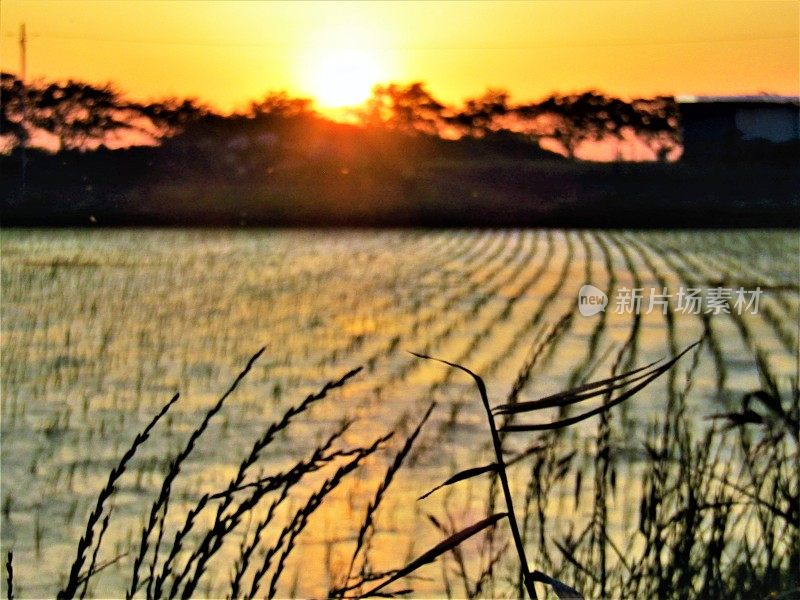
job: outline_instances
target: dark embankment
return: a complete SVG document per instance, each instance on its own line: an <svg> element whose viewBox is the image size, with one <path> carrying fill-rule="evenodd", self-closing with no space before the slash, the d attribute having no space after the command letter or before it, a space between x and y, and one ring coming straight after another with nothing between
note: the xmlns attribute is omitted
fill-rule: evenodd
<svg viewBox="0 0 800 600"><path fill-rule="evenodd" d="M291 130L280 138L246 136L227 138L178 136L156 147L121 150L63 151L56 154L27 150L24 170L21 150L0 158L3 226L224 226L533 227L713 228L732 227L797 227L800 223L800 174L796 168L799 148L757 148L733 160L685 160L674 163L591 163L568 160L508 133L454 142L426 136L410 136L329 123L318 131Z"/></svg>

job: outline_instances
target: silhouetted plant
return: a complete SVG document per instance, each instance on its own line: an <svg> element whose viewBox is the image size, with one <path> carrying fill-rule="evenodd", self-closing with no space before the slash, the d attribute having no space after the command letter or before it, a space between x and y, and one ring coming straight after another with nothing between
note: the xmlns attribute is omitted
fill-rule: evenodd
<svg viewBox="0 0 800 600"><path fill-rule="evenodd" d="M379 508L437 404L431 403L389 464L368 505L354 541L349 566L328 595L335 598L399 597L413 590L387 588L452 551L469 597L476 597L492 579L495 568L509 545L514 545L521 588L528 597L536 599L536 583L548 584L559 598L582 598L576 588L595 594L630 597L680 597L690 590L701 597L770 593L778 585L788 589L797 584L790 568L797 555L799 494L793 465L796 460L800 398L796 383L787 401L763 356L757 356L762 388L742 396L742 410L712 416L724 426L710 429L699 444L693 444L682 407L698 364L697 351L662 432L653 427L645 445L648 454L638 528L644 543L639 556L632 558L632 547L618 548L608 534L605 504L614 487L609 412L667 372L699 341L670 359L616 374L618 367L629 362L633 344L626 344L619 353L611 376L531 401L522 401L513 393L505 403L492 406L482 377L460 364L413 352L418 358L440 362L469 375L477 388L486 417L494 457L492 463L466 468L420 496L420 501L445 488L485 475L499 484L504 506L469 526L445 525L429 517L445 538L403 566L379 573L370 569L367 558ZM394 436L391 431L362 446L347 448L339 446L351 422L345 421L307 456L281 472L252 474L261 454L291 423L334 390L343 387L361 370L356 368L311 394L265 428L225 488L205 493L187 511L172 540L165 538L165 522L176 479L206 430L261 355L264 349L255 354L227 391L209 409L170 464L135 551L127 597L144 590L147 598L194 596L216 553L247 516L259 514L258 521L242 537L230 580L230 597L275 597L288 560L311 518L343 481ZM529 519L537 520L543 537L545 513L542 507L555 482L564 480L575 452L561 456L556 450L561 430L594 416L600 416L595 461L595 509L588 527L580 534L552 541L566 563L552 575L529 566ZM67 579L57 597L85 597L91 577L123 558L124 554L102 562L97 559L111 516L110 503L131 460L178 398L177 393L136 437L112 471L89 516ZM504 519L508 523L512 542L495 550L473 583L468 578L461 544L483 532L493 532ZM744 556L733 568L723 562L722 553L734 551L729 531L738 518L749 519L742 526L758 526L765 536L763 551L745 547ZM508 467L533 456L535 465L525 499L524 521L518 522L509 481ZM323 469L332 471L278 527L278 510L306 477ZM735 475L731 465L715 470L724 436L735 433L742 458L741 471ZM509 456L503 447L504 436L531 432L545 434L525 450ZM570 321L566 317L541 338L525 372L528 379L535 363ZM535 562L548 571L555 567L540 536ZM556 408L557 416L547 423L515 420ZM15 595L11 552L6 562L8 596ZM569 409L597 399L601 404L570 417ZM205 530L197 531L200 518L207 511L213 518ZM264 532L276 526L278 535L267 548ZM620 560L612 566L605 554L612 551ZM710 529L700 529L708 514ZM736 506L746 509L735 517Z"/></svg>
<svg viewBox="0 0 800 600"><path fill-rule="evenodd" d="M388 585L409 574L487 528L494 525L503 518L507 519L517 553L522 582L531 600L537 598L534 582L538 581L550 584L560 598L579 598L583 596L565 584L538 571L530 572L522 536L515 513L509 484L500 431L510 432L543 431L560 429L605 412L629 398L671 368L694 344L672 359L654 368L656 363L619 375L580 386L571 390L529 402L515 402L491 408L485 384L480 376L462 365L425 355L412 353L419 358L436 361L465 372L472 378L478 390L486 415L496 462L489 465L470 468L455 475L443 483L441 487L488 473L495 474L500 483L507 512L494 514L481 521L454 534L398 571L365 594L369 596L381 591ZM508 414L529 413L548 408L569 406L591 399L606 396L606 401L599 407L585 412L577 416L542 424L508 424L499 429L495 421L495 414ZM633 386L611 399L613 392L629 385Z"/></svg>
<svg viewBox="0 0 800 600"><path fill-rule="evenodd" d="M13 600L14 596L13 564L13 553L8 551L7 556L6 566L7 582L7 592L8 600Z"/></svg>

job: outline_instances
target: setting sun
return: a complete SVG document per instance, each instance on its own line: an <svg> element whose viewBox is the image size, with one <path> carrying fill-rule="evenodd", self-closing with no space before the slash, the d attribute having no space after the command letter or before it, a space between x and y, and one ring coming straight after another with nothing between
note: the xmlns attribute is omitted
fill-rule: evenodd
<svg viewBox="0 0 800 600"><path fill-rule="evenodd" d="M309 68L308 85L310 93L321 108L338 108L360 104L368 98L374 85L378 83L381 73L377 61L364 51L356 49L332 49L313 57Z"/></svg>

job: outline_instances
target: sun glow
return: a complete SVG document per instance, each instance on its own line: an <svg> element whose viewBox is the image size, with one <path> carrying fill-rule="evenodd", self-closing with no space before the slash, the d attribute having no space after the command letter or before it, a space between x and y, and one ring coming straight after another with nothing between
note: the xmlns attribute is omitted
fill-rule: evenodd
<svg viewBox="0 0 800 600"><path fill-rule="evenodd" d="M333 109L362 104L370 95L373 87L381 78L381 68L376 59L365 51L358 49L349 49L337 48L333 49L320 50L310 61L307 87L320 108Z"/></svg>

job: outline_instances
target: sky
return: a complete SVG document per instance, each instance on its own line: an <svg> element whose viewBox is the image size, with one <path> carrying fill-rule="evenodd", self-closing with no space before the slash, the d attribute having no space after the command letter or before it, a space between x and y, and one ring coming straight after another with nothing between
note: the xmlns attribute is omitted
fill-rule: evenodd
<svg viewBox="0 0 800 600"><path fill-rule="evenodd" d="M287 90L290 94L314 98L321 108L359 103L375 83L424 81L438 99L456 104L491 87L508 90L516 101L535 100L554 92L571 92L592 88L623 97L658 95L800 94L800 1L707 1L683 0L622 2L590 1L397 3L309 2L91 1L0 0L0 64L4 71L20 72L19 27L25 22L27 33L27 79L78 79L98 83L111 81L131 96L141 99L192 95L222 110L238 109L269 91Z"/></svg>

